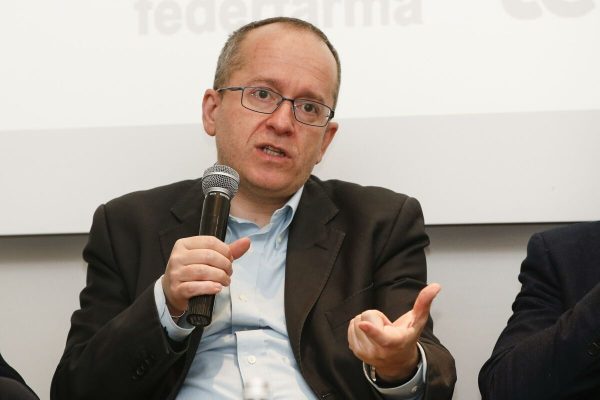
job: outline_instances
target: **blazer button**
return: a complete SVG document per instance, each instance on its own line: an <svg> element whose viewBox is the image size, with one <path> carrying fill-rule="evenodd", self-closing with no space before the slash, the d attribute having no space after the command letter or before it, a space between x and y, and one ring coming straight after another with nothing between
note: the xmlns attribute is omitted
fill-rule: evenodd
<svg viewBox="0 0 600 400"><path fill-rule="evenodd" d="M599 355L600 353L600 344L597 343L599 342L592 342L592 344L588 347L587 352L589 356L595 357Z"/></svg>

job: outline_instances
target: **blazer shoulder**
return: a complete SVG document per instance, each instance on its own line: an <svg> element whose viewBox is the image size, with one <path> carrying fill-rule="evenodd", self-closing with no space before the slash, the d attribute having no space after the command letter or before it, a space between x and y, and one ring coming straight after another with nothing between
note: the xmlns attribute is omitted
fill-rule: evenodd
<svg viewBox="0 0 600 400"><path fill-rule="evenodd" d="M354 219L363 215L367 218L372 219L379 215L385 218L398 214L402 211L406 211L410 214L422 215L421 207L418 200L403 193L398 193L386 188L375 186L365 186L355 183L339 180L323 180L312 176L306 184L323 192L340 211L350 213Z"/></svg>
<svg viewBox="0 0 600 400"><path fill-rule="evenodd" d="M196 186L200 186L201 179L194 180L185 180L149 189L136 191L120 196L109 201L104 205L108 208L114 209L131 208L142 208L146 205L151 205L155 206L164 204L170 206L174 204L184 196L192 189Z"/></svg>
<svg viewBox="0 0 600 400"><path fill-rule="evenodd" d="M570 299L569 306L578 301L597 284L600 278L600 272L597 268L600 258L600 222L586 222L573 224L537 233L530 239L527 250L527 256L521 267L520 281L525 279L528 270L539 270L533 276L546 279L554 278L564 293L563 297ZM538 274L542 271L543 275Z"/></svg>
<svg viewBox="0 0 600 400"><path fill-rule="evenodd" d="M93 226L100 222L107 223L115 229L125 232L132 230L137 233L139 228L146 230L151 228L159 230L174 223L174 217L180 220L192 213L199 213L200 202L202 198L201 180L197 179L178 182L146 190L129 193L111 200L98 207L94 215Z"/></svg>
<svg viewBox="0 0 600 400"><path fill-rule="evenodd" d="M328 196L334 200L340 201L349 200L355 202L363 201L376 202L403 202L412 197L405 194L396 192L387 188L376 186L366 186L351 182L333 179L329 180L322 180L312 175L307 184L316 185L326 192Z"/></svg>
<svg viewBox="0 0 600 400"><path fill-rule="evenodd" d="M557 251L563 249L570 250L583 247L592 246L600 247L600 221L588 222L576 223L540 232L535 235L542 240L546 249Z"/></svg>

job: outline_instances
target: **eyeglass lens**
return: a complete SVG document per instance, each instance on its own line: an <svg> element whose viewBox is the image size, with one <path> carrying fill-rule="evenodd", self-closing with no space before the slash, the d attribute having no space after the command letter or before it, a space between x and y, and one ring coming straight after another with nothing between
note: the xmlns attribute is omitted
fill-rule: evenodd
<svg viewBox="0 0 600 400"><path fill-rule="evenodd" d="M276 110L285 99L279 94L268 89L253 87L245 87L242 92L242 105L254 111L271 114ZM327 124L331 110L327 107L319 103L304 99L293 99L293 108L295 117L298 121L309 125L322 126Z"/></svg>

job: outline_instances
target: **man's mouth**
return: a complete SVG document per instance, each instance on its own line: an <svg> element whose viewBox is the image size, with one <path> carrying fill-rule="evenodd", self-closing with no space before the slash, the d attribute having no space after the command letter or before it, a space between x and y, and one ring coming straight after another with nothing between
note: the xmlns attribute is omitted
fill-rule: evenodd
<svg viewBox="0 0 600 400"><path fill-rule="evenodd" d="M262 147L262 151L267 154L271 156L280 157L285 157L286 153L282 150L268 145L266 145Z"/></svg>

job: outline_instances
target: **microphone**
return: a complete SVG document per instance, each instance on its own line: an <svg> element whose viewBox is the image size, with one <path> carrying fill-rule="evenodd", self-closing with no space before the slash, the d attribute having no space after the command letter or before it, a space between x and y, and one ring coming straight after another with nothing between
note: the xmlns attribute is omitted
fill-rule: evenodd
<svg viewBox="0 0 600 400"><path fill-rule="evenodd" d="M231 199L233 198L239 187L239 175L233 168L223 165L215 164L204 172L202 180L202 188L205 196L202 211L200 225L199 234L213 236L222 241L225 239ZM215 295L199 295L191 298L188 303L187 322L194 326L205 327L211 323L215 297Z"/></svg>

